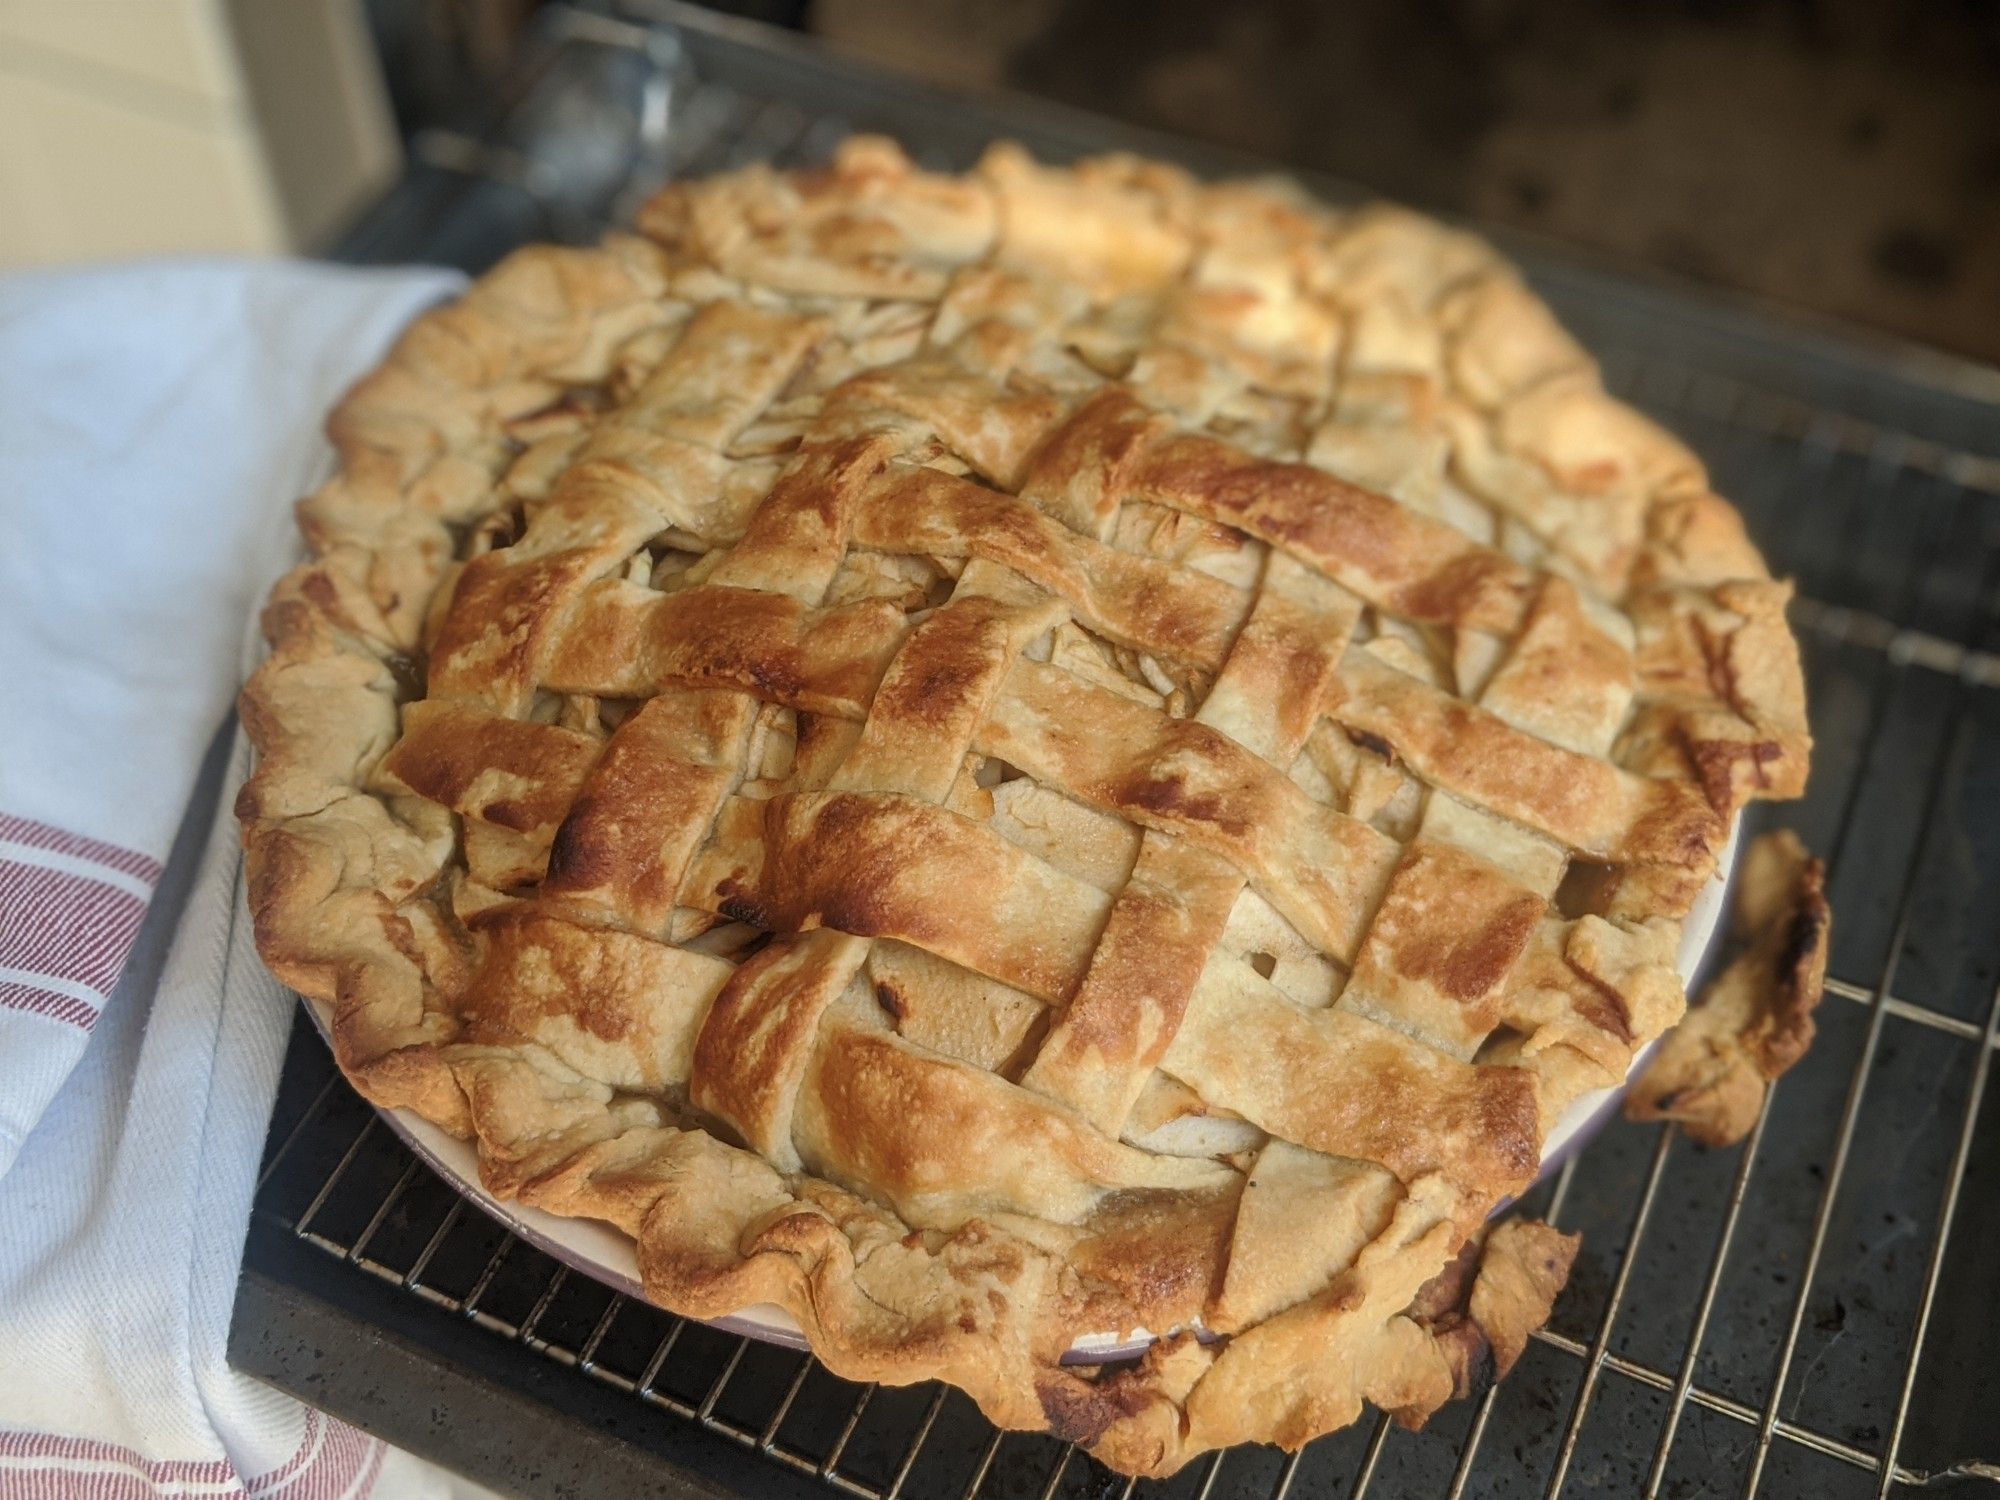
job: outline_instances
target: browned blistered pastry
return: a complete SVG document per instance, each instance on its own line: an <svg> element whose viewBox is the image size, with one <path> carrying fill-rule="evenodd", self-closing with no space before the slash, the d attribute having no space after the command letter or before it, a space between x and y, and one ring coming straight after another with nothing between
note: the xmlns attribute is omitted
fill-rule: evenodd
<svg viewBox="0 0 2000 1500"><path fill-rule="evenodd" d="M240 800L259 946L280 977L331 1006L338 1061L364 1094L475 1140L492 1190L630 1233L650 1297L697 1318L777 1303L848 1378L955 1382L1001 1424L1075 1439L1126 1472L1158 1474L1235 1441L1306 1442L1373 1403L1411 1423L1512 1360L1559 1290L1573 1245L1539 1226L1484 1232L1490 1211L1533 1179L1550 1122L1680 1017L1677 929L1746 799L1797 794L1810 749L1785 597L1688 450L1604 392L1592 362L1482 242L1393 208L1337 214L1275 186L1211 185L1130 157L1048 169L1003 146L967 177L923 175L887 143L859 139L807 174L755 168L669 189L598 249L526 249L416 325L331 417L340 473L299 508L312 559L278 584L265 619L273 651L243 697L261 763ZM1105 1370L1059 1362L1080 1333L1161 1335L1143 1362Z"/></svg>
<svg viewBox="0 0 2000 1500"><path fill-rule="evenodd" d="M1824 895L1824 867L1789 830L1779 830L1752 841L1742 860L1734 897L1733 929L1744 949L1708 987L1636 1081L1624 1104L1628 1118L1644 1121L1671 1120L1696 1142L1719 1146L1741 1141L1755 1124L1771 1084L1802 1058L1816 1034L1813 1014L1823 994L1831 917Z"/></svg>

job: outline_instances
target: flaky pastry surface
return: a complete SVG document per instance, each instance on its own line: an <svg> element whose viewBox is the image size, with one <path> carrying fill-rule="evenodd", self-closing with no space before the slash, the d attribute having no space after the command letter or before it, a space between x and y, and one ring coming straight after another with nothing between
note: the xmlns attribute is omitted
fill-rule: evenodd
<svg viewBox="0 0 2000 1500"><path fill-rule="evenodd" d="M967 177L923 175L887 143L859 139L809 174L756 168L669 189L598 249L524 249L412 329L330 418L340 473L299 508L312 558L277 585L264 618L272 652L242 697L260 765L239 799L259 948L282 979L330 1005L339 1064L364 1093L473 1139L492 1190L630 1233L650 1297L699 1318L769 1301L791 1311L828 1365L852 1379L953 1381L1004 1426L1053 1431L1129 1472L1158 1474L1235 1441L1305 1442L1374 1404L1411 1423L1510 1364L1559 1291L1575 1243L1532 1224L1485 1230L1490 1210L1533 1180L1549 1124L1679 1018L1678 925L1748 798L1797 795L1810 751L1786 596L1686 448L1604 393L1594 366L1504 262L1477 240L1392 208L1337 214L1274 186L1210 185L1129 157L1048 169L1003 146ZM1060 1363L1080 1332L1162 1334L1141 1362L1104 1371Z"/></svg>

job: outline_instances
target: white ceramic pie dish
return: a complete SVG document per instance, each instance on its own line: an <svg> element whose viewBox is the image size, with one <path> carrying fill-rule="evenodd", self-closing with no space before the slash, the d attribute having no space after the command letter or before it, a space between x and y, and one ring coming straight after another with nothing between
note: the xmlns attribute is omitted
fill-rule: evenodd
<svg viewBox="0 0 2000 1500"><path fill-rule="evenodd" d="M380 1110L388 1125L415 1153L470 1200L517 1235L569 1266L624 1294L644 1300L634 1245L626 1235L598 1221L559 1217L528 1206L495 1198L480 1182L475 1151L469 1143L458 1140L407 1109ZM1545 1144L1541 1177L1551 1175L1597 1131L1618 1106L1632 1077L1642 1070L1654 1051L1652 1045L1637 1053L1626 1083L1579 1098L1558 1122ZM1677 968L1690 986L1711 945L1726 904L1728 874L1733 870L1741 825L1733 827L1716 875L1691 906L1684 927ZM760 1304L716 1321L713 1326L787 1347L805 1349L807 1342L792 1317L779 1307ZM1096 1362L1132 1356L1151 1342L1151 1335L1141 1331L1081 1336L1067 1358L1076 1362ZM305 1007L324 1036L328 1023L327 1007L309 1000Z"/></svg>

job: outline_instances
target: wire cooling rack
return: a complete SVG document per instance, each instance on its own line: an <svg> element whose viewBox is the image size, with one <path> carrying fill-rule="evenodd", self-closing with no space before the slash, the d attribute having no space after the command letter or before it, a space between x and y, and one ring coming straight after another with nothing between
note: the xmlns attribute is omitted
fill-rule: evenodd
<svg viewBox="0 0 2000 1500"><path fill-rule="evenodd" d="M2000 1108L1990 1084L2000 1017L2000 375L1875 346L1509 242L1559 312L1603 357L1609 384L1696 447L1782 573L1794 575L1817 749L1810 795L1752 820L1793 826L1827 861L1835 922L1829 993L1814 1050L1776 1089L1742 1147L1703 1152L1663 1128L1614 1125L1525 1206L1586 1237L1567 1292L1510 1380L1410 1435L1373 1416L1292 1456L1251 1448L1202 1459L1168 1484L1132 1484L1049 1437L996 1433L956 1391L853 1386L803 1356L715 1331L618 1296L512 1237L423 1167L342 1083L310 1027L296 1027L265 1162L231 1347L237 1364L388 1437L517 1494L936 1497L1351 1497L2000 1495L2000 1391L1991 1356L2000 1312ZM857 127L897 134L925 163L958 167L1003 133L1053 157L1129 145L1212 170L1241 166L1221 155L1039 104L944 97L698 12L657 3L620 12L555 6L519 92L462 130L420 137L411 176L342 247L354 261L446 260L476 271L526 238L591 238L658 179L755 160L812 161Z"/></svg>

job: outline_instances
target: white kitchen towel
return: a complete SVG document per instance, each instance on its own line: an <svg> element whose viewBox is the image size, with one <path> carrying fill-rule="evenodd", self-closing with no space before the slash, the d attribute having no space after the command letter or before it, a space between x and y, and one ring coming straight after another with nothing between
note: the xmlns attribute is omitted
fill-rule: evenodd
<svg viewBox="0 0 2000 1500"><path fill-rule="evenodd" d="M69 1072L121 968L183 812L199 760L237 689L244 622L295 546L290 508L327 457L320 416L419 309L452 291L456 279L444 272L369 272L285 263L194 262L0 276L0 681L0 1028L0 1174Z"/></svg>
<svg viewBox="0 0 2000 1500"><path fill-rule="evenodd" d="M444 1496L455 1491L448 1477L227 1369L223 1349L260 1151L291 1014L286 998L257 962L241 912L231 801L248 753L237 736L215 810L192 825L174 870L192 870L180 911L159 911L120 983L197 773L239 681L246 619L292 549L290 505L327 461L319 416L411 317L457 285L448 272L370 273L291 264L188 263L0 277L0 842L0 1497Z"/></svg>

